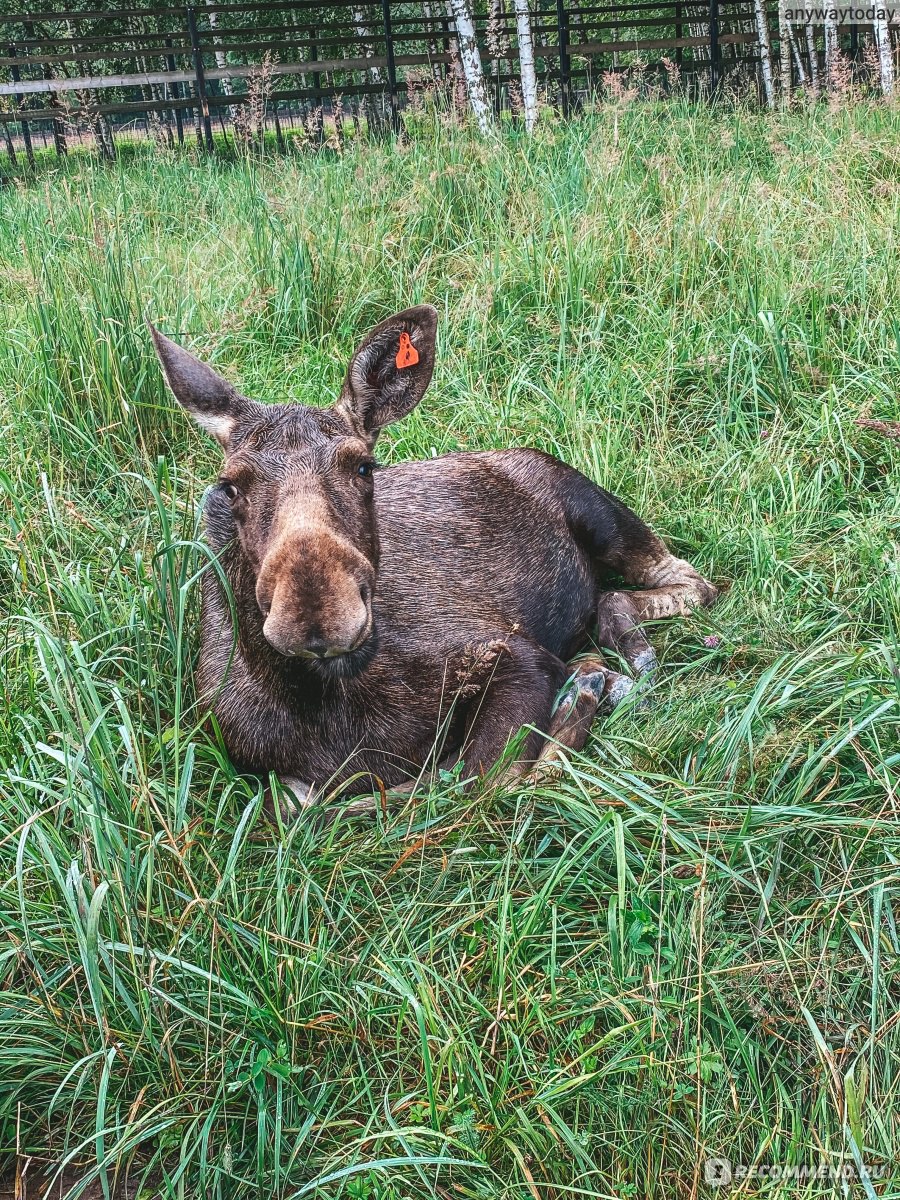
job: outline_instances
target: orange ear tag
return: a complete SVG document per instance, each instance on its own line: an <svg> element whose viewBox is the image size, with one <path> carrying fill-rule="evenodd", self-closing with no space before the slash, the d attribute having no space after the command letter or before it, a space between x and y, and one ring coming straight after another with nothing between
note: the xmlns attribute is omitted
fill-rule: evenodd
<svg viewBox="0 0 900 1200"><path fill-rule="evenodd" d="M399 348L395 361L397 369L403 369L415 365L419 362L419 355L412 343L408 333L404 332L400 334Z"/></svg>

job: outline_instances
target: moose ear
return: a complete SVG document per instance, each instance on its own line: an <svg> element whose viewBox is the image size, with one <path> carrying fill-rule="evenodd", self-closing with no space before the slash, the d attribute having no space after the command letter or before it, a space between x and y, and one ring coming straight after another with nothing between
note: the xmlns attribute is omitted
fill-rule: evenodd
<svg viewBox="0 0 900 1200"><path fill-rule="evenodd" d="M225 449L236 425L256 407L254 402L241 395L230 383L186 350L162 334L151 323L147 323L166 382L176 399L205 431L211 434Z"/></svg>
<svg viewBox="0 0 900 1200"><path fill-rule="evenodd" d="M336 409L373 443L381 428L407 415L420 401L431 379L434 370L437 312L431 305L420 305L401 312L376 325L366 336L351 360Z"/></svg>

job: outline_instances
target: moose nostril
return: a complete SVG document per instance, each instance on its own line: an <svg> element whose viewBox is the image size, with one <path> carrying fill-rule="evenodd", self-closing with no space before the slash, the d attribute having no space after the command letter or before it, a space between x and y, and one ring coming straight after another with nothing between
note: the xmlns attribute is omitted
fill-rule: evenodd
<svg viewBox="0 0 900 1200"><path fill-rule="evenodd" d="M359 585L359 594L363 603L367 605L369 601L370 594L370 590L367 584L363 583Z"/></svg>

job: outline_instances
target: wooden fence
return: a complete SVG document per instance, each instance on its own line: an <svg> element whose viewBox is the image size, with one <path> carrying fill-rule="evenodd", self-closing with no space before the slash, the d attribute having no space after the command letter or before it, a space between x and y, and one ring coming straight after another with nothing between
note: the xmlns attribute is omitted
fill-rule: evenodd
<svg viewBox="0 0 900 1200"><path fill-rule="evenodd" d="M211 150L217 129L226 135L243 107L250 105L283 144L286 128L301 122L321 138L324 112L398 126L400 109L416 90L441 89L450 97L460 91L454 30L444 0L384 0L324 5L313 0L268 0L243 4L213 0L195 5L0 15L0 129L13 160L17 150L31 160L40 141L64 154L73 135L94 135L104 153L114 154L113 132L127 125L179 142L192 135ZM651 72L664 61L667 70L714 90L729 73L740 72L755 81L758 53L752 0L669 0L659 3L573 5L566 0L538 0L531 13L539 80L548 98L566 113L597 86L604 72L619 70L640 59ZM515 106L518 62L513 14L510 3L475 18L486 78L497 107Z"/></svg>

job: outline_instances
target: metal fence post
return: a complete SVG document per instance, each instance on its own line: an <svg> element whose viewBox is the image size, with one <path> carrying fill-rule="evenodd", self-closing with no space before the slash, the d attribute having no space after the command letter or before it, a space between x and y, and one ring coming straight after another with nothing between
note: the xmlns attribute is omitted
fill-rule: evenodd
<svg viewBox="0 0 900 1200"><path fill-rule="evenodd" d="M567 118L570 114L571 104L571 66L569 52L569 39L568 16L565 5L565 0L556 0L559 50L560 90L561 109L563 117Z"/></svg>
<svg viewBox="0 0 900 1200"><path fill-rule="evenodd" d="M382 8L386 47L387 70L392 126L396 134L400 132L400 122L397 98L397 89L396 70L390 7L390 0L382 0Z"/></svg>
<svg viewBox="0 0 900 1200"><path fill-rule="evenodd" d="M193 7L187 6L186 11L195 72L197 97L201 112L206 150L210 152L214 151L214 144L210 116L202 54L196 23L196 16Z"/></svg>
<svg viewBox="0 0 900 1200"><path fill-rule="evenodd" d="M715 93L718 89L721 78L722 64L721 47L719 39L719 0L709 0L709 46L711 69L710 79L711 83L711 93Z"/></svg>

